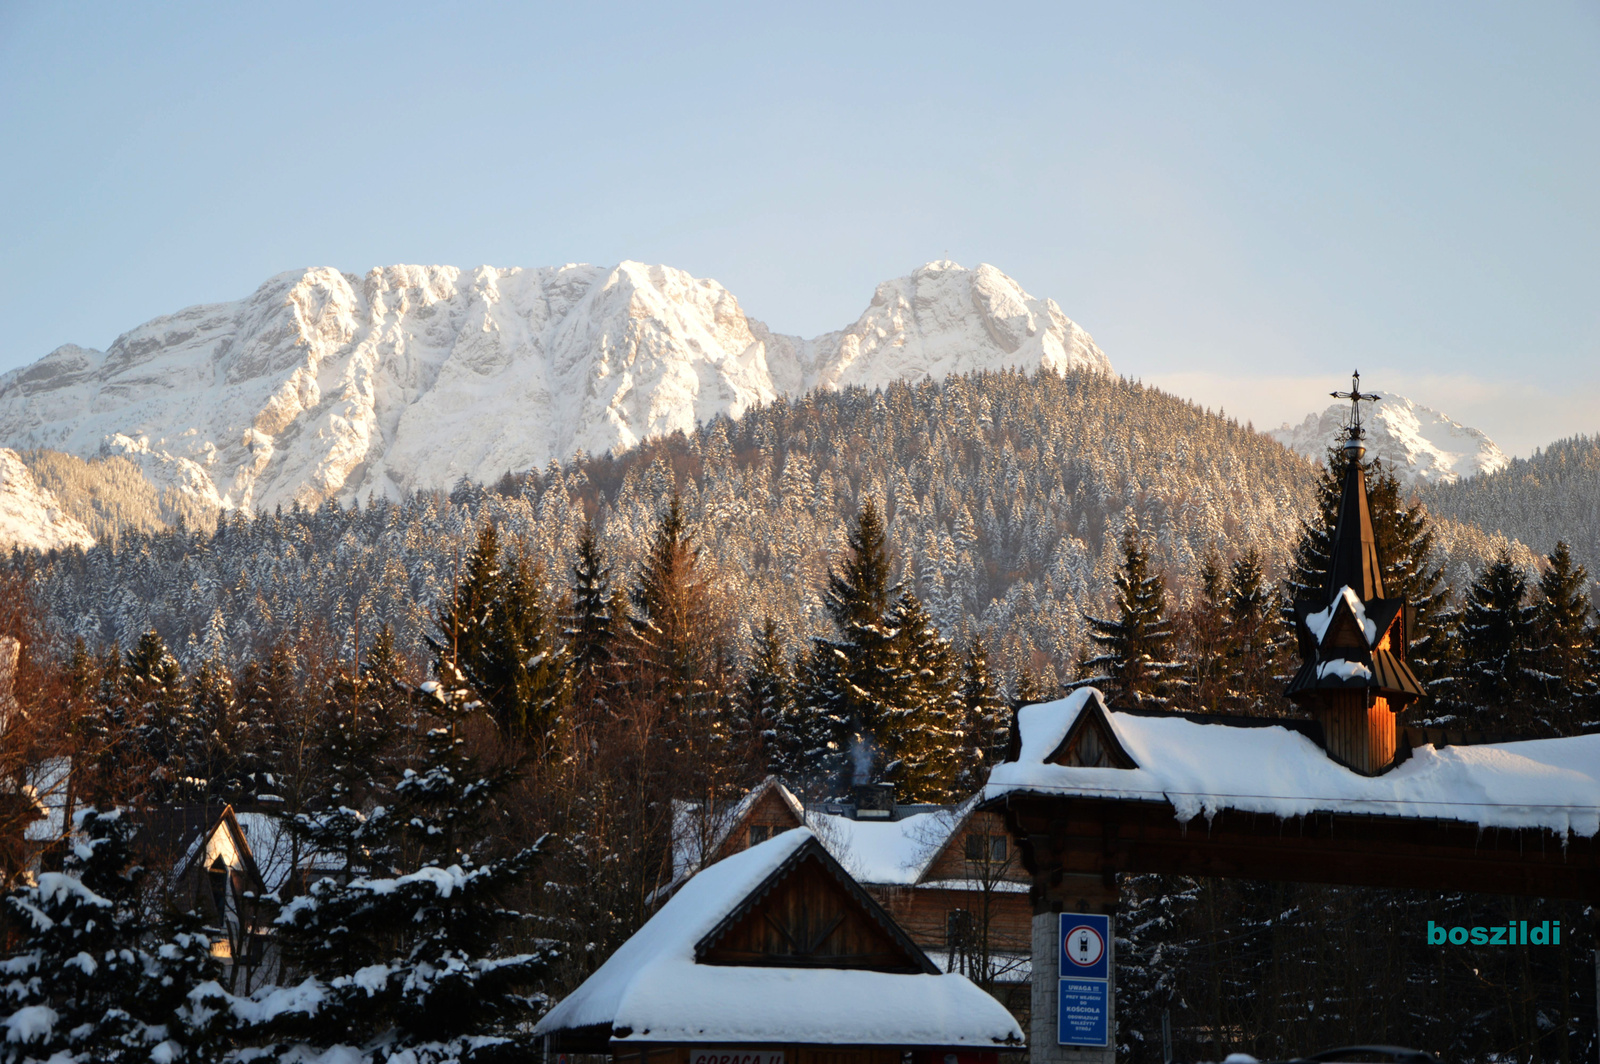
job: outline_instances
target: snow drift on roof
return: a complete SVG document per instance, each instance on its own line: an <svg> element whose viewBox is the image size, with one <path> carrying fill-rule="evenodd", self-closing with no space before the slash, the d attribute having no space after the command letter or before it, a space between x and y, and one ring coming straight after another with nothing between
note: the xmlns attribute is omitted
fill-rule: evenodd
<svg viewBox="0 0 1600 1064"><path fill-rule="evenodd" d="M1368 645L1373 646L1377 640L1377 631L1375 623L1367 617L1364 603L1356 593L1347 585L1342 587L1330 605L1321 611L1306 615L1305 622L1320 646L1341 600L1347 603L1357 622L1361 627Z"/></svg>
<svg viewBox="0 0 1600 1064"><path fill-rule="evenodd" d="M985 800L1026 791L1170 801L1180 822L1230 809L1288 817L1333 812L1456 820L1487 827L1536 828L1591 837L1600 832L1600 735L1469 746L1419 747L1407 761L1377 778L1366 777L1341 766L1306 736L1284 727L1239 727L1166 717L1107 712L1118 739L1141 767L1134 770L1070 767L1044 763L1096 691L1085 687L1060 700L1019 710L1020 759L995 766L984 792Z"/></svg>
<svg viewBox="0 0 1600 1064"><path fill-rule="evenodd" d="M1003 1006L960 975L908 975L856 970L729 966L694 963L694 945L814 835L801 827L720 861L698 874L576 990L539 1021L536 1034L601 1025L612 1026L615 1040L649 1042L800 1042L992 1047L1022 1041L1021 1031Z"/></svg>

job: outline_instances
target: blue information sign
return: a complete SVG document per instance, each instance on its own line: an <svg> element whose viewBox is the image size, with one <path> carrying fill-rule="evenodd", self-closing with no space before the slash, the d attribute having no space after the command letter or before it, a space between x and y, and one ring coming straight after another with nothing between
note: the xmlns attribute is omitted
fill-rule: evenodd
<svg viewBox="0 0 1600 1064"><path fill-rule="evenodd" d="M1103 1047L1108 1045L1108 980L1064 978L1059 981L1058 1043L1062 1045Z"/></svg>
<svg viewBox="0 0 1600 1064"><path fill-rule="evenodd" d="M1110 994L1109 989L1111 941L1110 916L1102 914L1061 913L1059 917L1058 938L1058 966L1059 986L1057 1040L1059 1044L1069 1046L1104 1047L1109 1045Z"/></svg>
<svg viewBox="0 0 1600 1064"><path fill-rule="evenodd" d="M1059 934L1060 945L1059 976L1063 978L1109 979L1110 929L1110 917L1106 915L1062 913L1060 917Z"/></svg>

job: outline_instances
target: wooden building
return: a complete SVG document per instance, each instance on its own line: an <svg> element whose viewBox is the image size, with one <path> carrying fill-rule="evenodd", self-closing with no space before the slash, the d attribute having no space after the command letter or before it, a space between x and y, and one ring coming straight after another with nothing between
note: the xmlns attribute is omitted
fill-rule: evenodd
<svg viewBox="0 0 1600 1064"><path fill-rule="evenodd" d="M966 975L986 987L1024 1023L1030 1006L1031 914L1028 891L1031 880L1001 815L980 810L976 797L955 805L898 804L887 786L857 788L851 799L806 805L773 776L717 816L704 816L696 806L679 805L674 840L674 882L679 883L698 870L793 828L808 826L830 852L942 970Z"/></svg>
<svg viewBox="0 0 1600 1064"><path fill-rule="evenodd" d="M627 1064L885 1064L997 1064L999 1051L1023 1048L1020 1026L1000 1004L961 975L943 973L806 828L788 831L711 865L685 882L659 911L587 980L538 1023L550 1060L560 1053L606 1053Z"/></svg>
<svg viewBox="0 0 1600 1064"><path fill-rule="evenodd" d="M1061 1046L1057 1026L1061 912L1116 917L1118 874L1142 872L1496 893L1600 902L1600 735L1471 745L1458 736L1406 727L1396 714L1422 693L1405 660L1411 615L1404 599L1385 597L1362 471L1360 418L1354 416L1345 447L1350 460L1332 544L1332 571L1322 594L1295 610L1302 663L1287 691L1310 719L1232 718L1201 714L1108 710L1099 693L1087 687L1062 700L1018 710L1011 749L985 785L982 809L1004 816L1032 880L1033 988L1029 1057L1036 1062L1111 1064L1112 1049ZM1108 981L1115 982L1115 931L1108 933ZM1356 381L1348 398L1364 402Z"/></svg>

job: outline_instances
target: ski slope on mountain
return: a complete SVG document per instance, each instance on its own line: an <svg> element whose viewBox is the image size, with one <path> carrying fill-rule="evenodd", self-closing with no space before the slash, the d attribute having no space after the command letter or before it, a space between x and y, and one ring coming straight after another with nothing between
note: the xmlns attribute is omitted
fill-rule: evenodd
<svg viewBox="0 0 1600 1064"><path fill-rule="evenodd" d="M1443 414L1401 396L1387 395L1364 409L1363 417L1368 455L1382 460L1407 485L1453 483L1476 474L1493 472L1509 465L1509 458L1482 431L1463 426ZM1309 414L1298 426L1285 425L1268 433L1286 446L1313 460L1321 459L1340 436L1349 418L1349 403L1335 403L1319 414Z"/></svg>
<svg viewBox="0 0 1600 1064"><path fill-rule="evenodd" d="M192 307L125 332L104 352L68 345L0 379L0 446L52 448L85 457L119 453L138 463L153 482L223 508L260 508L401 495L416 489L449 487L463 477L483 482L583 452L614 450L815 387L881 386L895 380L1006 368L1111 371L1104 353L1053 301L1035 299L998 269L936 262L879 286L868 308L851 327L810 340L779 334L747 315L722 285L667 267L624 262L613 268L579 265L532 269L389 266L358 277L325 267L281 274L239 302Z"/></svg>

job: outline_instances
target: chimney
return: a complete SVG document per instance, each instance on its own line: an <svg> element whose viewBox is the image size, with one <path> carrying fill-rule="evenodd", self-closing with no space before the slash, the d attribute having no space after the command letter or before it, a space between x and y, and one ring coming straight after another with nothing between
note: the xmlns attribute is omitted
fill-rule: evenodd
<svg viewBox="0 0 1600 1064"><path fill-rule="evenodd" d="M893 820L896 806L893 785L888 783L856 784L851 787L854 810L854 820Z"/></svg>

